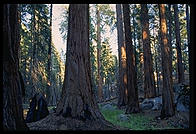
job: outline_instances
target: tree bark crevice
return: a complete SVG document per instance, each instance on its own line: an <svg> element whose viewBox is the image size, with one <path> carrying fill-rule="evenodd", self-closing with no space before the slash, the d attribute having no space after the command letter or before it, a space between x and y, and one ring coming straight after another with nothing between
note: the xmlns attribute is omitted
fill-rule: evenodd
<svg viewBox="0 0 196 134"><path fill-rule="evenodd" d="M22 97L24 94L24 89L22 81L22 76L20 75L19 68L19 60L18 55L20 39L19 34L19 22L18 5L16 4L5 4L3 7L4 12L3 21L3 40L4 38L3 46L4 50L3 55L3 129L8 130L28 130L28 128L25 123L24 121L23 114L22 101Z"/></svg>

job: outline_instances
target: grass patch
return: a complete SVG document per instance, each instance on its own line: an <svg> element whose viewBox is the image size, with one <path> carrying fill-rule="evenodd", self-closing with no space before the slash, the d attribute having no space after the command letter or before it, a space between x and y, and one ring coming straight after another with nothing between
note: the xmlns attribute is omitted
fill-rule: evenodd
<svg viewBox="0 0 196 134"><path fill-rule="evenodd" d="M48 106L48 110L53 110L51 109L56 108L56 106Z"/></svg>
<svg viewBox="0 0 196 134"><path fill-rule="evenodd" d="M152 116L148 116L142 113L130 114L129 115L129 120L127 121L121 121L118 119L118 115L126 113L124 112L126 111L120 110L116 107L115 106L115 110L109 110L103 109L100 105L100 109L102 113L106 120L107 120L115 125L128 128L132 130L155 130L172 129L176 129L176 128L168 124L163 126L159 124L152 124L153 118Z"/></svg>
<svg viewBox="0 0 196 134"><path fill-rule="evenodd" d="M127 121L121 121L118 119L118 115L123 114L124 114L124 111L122 110L117 109L113 110L107 110L101 109L101 111L106 120L107 120L114 124L114 125L118 125L124 127L129 128L133 130L143 130L152 129L154 128L150 127L148 123L152 120L152 117L147 117L141 114L142 113L134 114L130 114L129 116L129 120Z"/></svg>
<svg viewBox="0 0 196 134"><path fill-rule="evenodd" d="M154 125L152 124L153 118L153 117L142 114L144 113L129 114L129 120L127 121L121 121L118 119L118 115L123 114L124 114L124 111L119 109L115 108L115 110L107 110L103 109L100 107L101 112L106 120L107 120L115 125L117 125L123 127L128 128L132 130L155 130L172 129L176 129L176 128L168 124L163 126L155 123Z"/></svg>

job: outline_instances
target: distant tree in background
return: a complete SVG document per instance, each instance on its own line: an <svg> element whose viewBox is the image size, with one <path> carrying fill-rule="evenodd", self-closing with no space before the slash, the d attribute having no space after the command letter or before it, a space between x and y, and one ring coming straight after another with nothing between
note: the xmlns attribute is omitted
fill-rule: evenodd
<svg viewBox="0 0 196 134"><path fill-rule="evenodd" d="M51 31L50 26L51 18L52 14L50 14L51 9L51 5L39 4L22 4L18 6L21 13L20 21L21 19L21 27L20 31L21 37L20 45L21 47L20 56L20 60L19 64L21 73L24 78L25 88L26 86L25 104L29 104L29 100L36 92L40 92L46 95L47 100L49 104L55 105L56 102L61 90L63 78L64 70L64 66L60 57L51 40ZM50 84L48 80L50 76ZM50 72L48 69L49 66Z"/></svg>

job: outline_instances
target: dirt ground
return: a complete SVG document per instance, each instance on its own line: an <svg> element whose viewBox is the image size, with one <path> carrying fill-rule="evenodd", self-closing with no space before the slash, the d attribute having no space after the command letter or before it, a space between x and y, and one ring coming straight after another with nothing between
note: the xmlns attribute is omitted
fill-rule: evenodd
<svg viewBox="0 0 196 134"><path fill-rule="evenodd" d="M151 117L152 119L152 121L148 124L149 126L154 128L157 129L162 129L160 130L165 129L189 129L190 117L190 113L188 112L178 112L176 111L174 116L172 117L171 117L164 119L160 120L162 119L158 118L160 116L161 110L158 110L154 111L150 109L151 110L143 110L139 113L137 114L141 114L143 116ZM117 104L117 99L112 99L111 102L107 102L105 103L109 103L114 102L112 103Z"/></svg>
<svg viewBox="0 0 196 134"><path fill-rule="evenodd" d="M148 124L150 128L158 129L187 129L189 128L189 124L190 120L189 112L176 112L174 116L169 118L163 119L158 118L160 114L161 111L160 110L154 111L150 109L151 110L144 110L137 114L141 114L143 116L151 117L152 119ZM50 114L50 115L43 119L39 121L31 123L27 123L27 124L30 128L31 129L41 129L45 128L46 131L48 127L49 130L51 129L55 130L56 129L64 129L65 125L56 126L58 125L55 123L50 125L52 126L49 127L47 126L47 122L58 122L57 120L61 121L63 120L58 117L54 117L60 119L55 119L55 121L51 121L54 115L55 114ZM24 109L24 118L26 118L27 110L29 109ZM117 102L115 98L112 102L116 103ZM63 122L67 122L66 118ZM40 128L37 127L40 126ZM81 124L80 122L79 124ZM54 127L56 128L53 128Z"/></svg>
<svg viewBox="0 0 196 134"><path fill-rule="evenodd" d="M152 117L153 119L149 124L149 126L153 126L154 128L161 129L187 129L189 128L189 124L190 120L189 112L176 112L174 116L168 118L162 119L159 118L160 112L162 111L158 110L156 111L150 110L146 110L141 113L145 115L145 116Z"/></svg>

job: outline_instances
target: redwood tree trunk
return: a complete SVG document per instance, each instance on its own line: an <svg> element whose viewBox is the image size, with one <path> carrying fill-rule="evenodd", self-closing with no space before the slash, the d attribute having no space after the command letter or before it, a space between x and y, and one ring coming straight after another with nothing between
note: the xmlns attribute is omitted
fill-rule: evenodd
<svg viewBox="0 0 196 134"><path fill-rule="evenodd" d="M188 42L188 46L189 60L189 69L191 64L190 63L190 56L191 54L190 47L191 49L190 44L190 19L189 10L189 6L190 5L186 4L186 18L187 26L186 24L187 28L187 34ZM190 73L190 70L189 71Z"/></svg>
<svg viewBox="0 0 196 134"><path fill-rule="evenodd" d="M23 115L22 100L22 87L23 89L22 85L21 80L22 74L20 77L19 66L19 61L18 57L20 40L19 27L19 22L18 5L14 5L6 4L4 5L3 6L3 14L4 12L3 21L3 50L3 102L3 128L7 130L26 130L28 129L24 121Z"/></svg>
<svg viewBox="0 0 196 134"><path fill-rule="evenodd" d="M100 103L103 99L103 95L102 84L101 69L101 62L100 58L101 54L101 34L100 23L101 25L100 20L100 14L98 4L97 5L97 60L98 72L97 76L98 75L97 77L98 81L98 96Z"/></svg>
<svg viewBox="0 0 196 134"><path fill-rule="evenodd" d="M153 36L154 48L154 55L155 65L156 79L156 88L155 86L156 92L156 96L159 96L159 78L158 63L158 57L159 59L158 55L158 51L157 53L158 49L156 46L158 45L155 40L156 40L156 36ZM153 27L153 33L151 34L155 35L155 24Z"/></svg>
<svg viewBox="0 0 196 134"><path fill-rule="evenodd" d="M151 52L150 39L149 24L149 20L148 13L147 4L141 4L141 16L142 32L143 49L144 51L144 97L147 98L155 97L156 95L155 83L153 71L152 55Z"/></svg>
<svg viewBox="0 0 196 134"><path fill-rule="evenodd" d="M51 60L52 62L51 57L52 59L51 55L52 47L51 48L52 44L52 10L53 6L51 3L50 10L50 29L51 33L50 31L51 34L49 38L49 42L48 46L49 44L48 53L48 77L47 90L49 90L49 95L50 95L48 100L48 104L55 105L56 105L56 99L55 88L52 88L51 75L51 63L52 65Z"/></svg>
<svg viewBox="0 0 196 134"><path fill-rule="evenodd" d="M128 4L123 4L123 15L124 19L125 37L126 49L126 53L127 61L126 59L127 67L127 80L128 102L127 106L126 113L134 113L139 112L138 92L136 84L136 79L135 65L133 49L132 42L131 32L130 25L130 9Z"/></svg>
<svg viewBox="0 0 196 134"><path fill-rule="evenodd" d="M69 9L68 32L66 59L65 77L62 91L62 95L60 100L57 106L57 112L56 110L57 115L62 115L63 117L85 121L100 121L99 124L91 124L92 129L97 127L97 129L102 129L98 127L103 127L103 123L106 122L103 116L100 112L97 104L95 98L92 88L90 68L90 57L89 34L89 8L88 4L70 4ZM73 128L78 127L70 122Z"/></svg>
<svg viewBox="0 0 196 134"><path fill-rule="evenodd" d="M127 93L126 95L127 91L126 92L127 88L127 82L126 65L126 50L124 40L123 28L122 11L121 4L116 4L117 20L117 25L118 41L118 47L119 63L119 94L118 107L120 108L121 106L125 106L127 103Z"/></svg>
<svg viewBox="0 0 196 134"><path fill-rule="evenodd" d="M173 116L175 114L175 110L173 100L173 86L171 76L169 61L170 55L169 56L170 47L169 49L169 44L167 36L167 27L165 13L165 8L164 4L159 4L160 23L161 39L161 49L162 61L163 79L162 99L163 104L161 112L161 116L162 118L167 117Z"/></svg>
<svg viewBox="0 0 196 134"><path fill-rule="evenodd" d="M178 8L177 4L174 4L174 8L175 24L175 30L176 40L177 56L178 73L178 81L179 83L183 83L184 81L184 70L182 62L182 57L181 44L180 29L179 21L178 12Z"/></svg>
<svg viewBox="0 0 196 134"><path fill-rule="evenodd" d="M172 77L172 17L171 13L172 15L171 10L171 4L169 4L168 9L168 13L169 25L168 23L169 31L169 49L170 49L169 53L170 59L169 57L170 60L169 62L170 66L169 64L170 68L171 72L170 70L171 74ZM173 82L173 77L172 80Z"/></svg>
<svg viewBox="0 0 196 134"><path fill-rule="evenodd" d="M36 26L35 17L35 9L36 5L32 4L31 7L31 37L32 53L30 67L31 76L30 77L30 85L32 85L31 88L31 93L30 98L32 98L36 92L36 88L35 83L36 82L35 79L36 75L35 70L35 52L36 48L35 37L35 30L36 32L35 27L36 27L35 24Z"/></svg>

